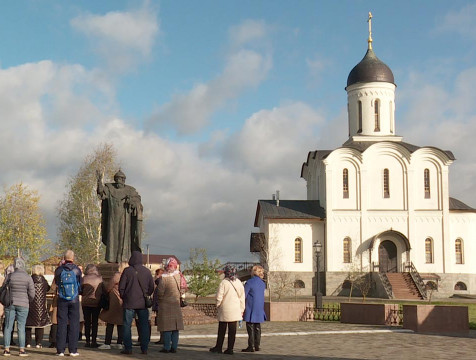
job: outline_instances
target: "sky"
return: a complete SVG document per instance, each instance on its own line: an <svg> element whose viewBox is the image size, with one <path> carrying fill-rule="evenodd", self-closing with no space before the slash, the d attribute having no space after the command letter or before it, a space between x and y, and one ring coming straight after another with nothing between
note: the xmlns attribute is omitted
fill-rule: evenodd
<svg viewBox="0 0 476 360"><path fill-rule="evenodd" d="M85 156L102 143L113 143L128 183L140 192L146 216L144 244L155 254L176 254L182 261L188 258L190 248L206 248L210 257L226 261L254 260L249 251L250 233L259 230L253 227L257 199L268 199L279 189L281 199L306 199L306 185L299 173L309 151L339 148L348 138L345 85L349 71L366 55L368 31L367 14L372 11L373 50L393 71L396 84L396 132L407 142L420 146L429 145L452 151L457 159L450 168L450 195L476 208L476 160L471 149L476 131L476 97L473 89L476 79L476 2L452 0L382 2L378 1L250 0L152 1L94 0L74 1L17 0L3 3L0 19L0 184L5 188L21 181L39 192L50 239L57 240L57 204L64 196L68 179L77 172Z"/></svg>

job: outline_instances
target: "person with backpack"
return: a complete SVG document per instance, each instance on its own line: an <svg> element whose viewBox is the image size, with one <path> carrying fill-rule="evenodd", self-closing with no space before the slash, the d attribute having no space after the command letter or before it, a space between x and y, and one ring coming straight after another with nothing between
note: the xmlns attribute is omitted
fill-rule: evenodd
<svg viewBox="0 0 476 360"><path fill-rule="evenodd" d="M64 264L58 267L55 271L55 281L58 287L57 319L58 323L56 341L57 356L64 356L67 338L70 356L79 356L77 349L78 345L78 341L80 317L80 306L79 297L81 290L81 284L82 274L80 269L74 263L74 252L71 250L67 250L64 255Z"/></svg>

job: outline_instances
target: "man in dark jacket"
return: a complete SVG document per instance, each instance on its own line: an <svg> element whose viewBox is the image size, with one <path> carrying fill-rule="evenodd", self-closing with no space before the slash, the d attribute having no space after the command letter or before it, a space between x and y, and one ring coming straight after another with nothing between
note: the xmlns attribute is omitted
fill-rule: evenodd
<svg viewBox="0 0 476 360"><path fill-rule="evenodd" d="M150 270L142 265L142 254L138 251L133 251L129 262L129 266L122 273L119 284L119 292L123 302L123 334L124 350L121 351L122 354L132 354L132 346L131 325L136 313L138 318L138 326L141 350L143 354L147 354L148 347L150 339L149 324L149 311L145 304L145 295L149 296L153 293L154 287L154 282Z"/></svg>
<svg viewBox="0 0 476 360"><path fill-rule="evenodd" d="M79 356L77 349L78 343L80 322L79 295L81 291L81 285L82 273L78 266L73 263L74 259L74 252L71 250L67 250L64 255L64 263L55 270L55 282L58 288L57 320L58 320L56 341L57 355L64 356L67 338L70 356ZM75 283L66 283L66 274L71 274Z"/></svg>

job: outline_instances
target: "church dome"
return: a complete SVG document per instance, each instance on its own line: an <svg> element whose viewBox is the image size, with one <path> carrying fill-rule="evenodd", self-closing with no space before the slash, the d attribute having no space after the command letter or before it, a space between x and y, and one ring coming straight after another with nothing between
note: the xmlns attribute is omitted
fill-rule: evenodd
<svg viewBox="0 0 476 360"><path fill-rule="evenodd" d="M394 77L392 72L390 68L377 57L371 48L369 48L363 59L353 68L349 74L347 81L347 86L349 86L357 83L378 82L385 82L394 84Z"/></svg>

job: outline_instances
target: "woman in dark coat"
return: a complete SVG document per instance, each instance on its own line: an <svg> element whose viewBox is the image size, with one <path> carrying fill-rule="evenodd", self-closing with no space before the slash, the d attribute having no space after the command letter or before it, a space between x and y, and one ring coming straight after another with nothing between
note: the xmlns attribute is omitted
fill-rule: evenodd
<svg viewBox="0 0 476 360"><path fill-rule="evenodd" d="M266 320L266 316L264 310L264 296L266 287L263 280L264 274L264 268L256 264L252 269L251 274L252 278L245 283L245 310L243 318L246 322L246 327L248 335L248 348L241 350L244 352L250 352L259 351L260 349L261 329L260 324Z"/></svg>
<svg viewBox="0 0 476 360"><path fill-rule="evenodd" d="M28 315L26 323L26 343L27 347L31 347L32 333L32 328L35 328L35 341L37 349L42 347L42 341L44 334L44 328L51 325L49 316L46 305L46 294L49 290L50 286L44 276L44 267L41 265L36 265L32 267L32 278L35 289L35 298L30 302Z"/></svg>

